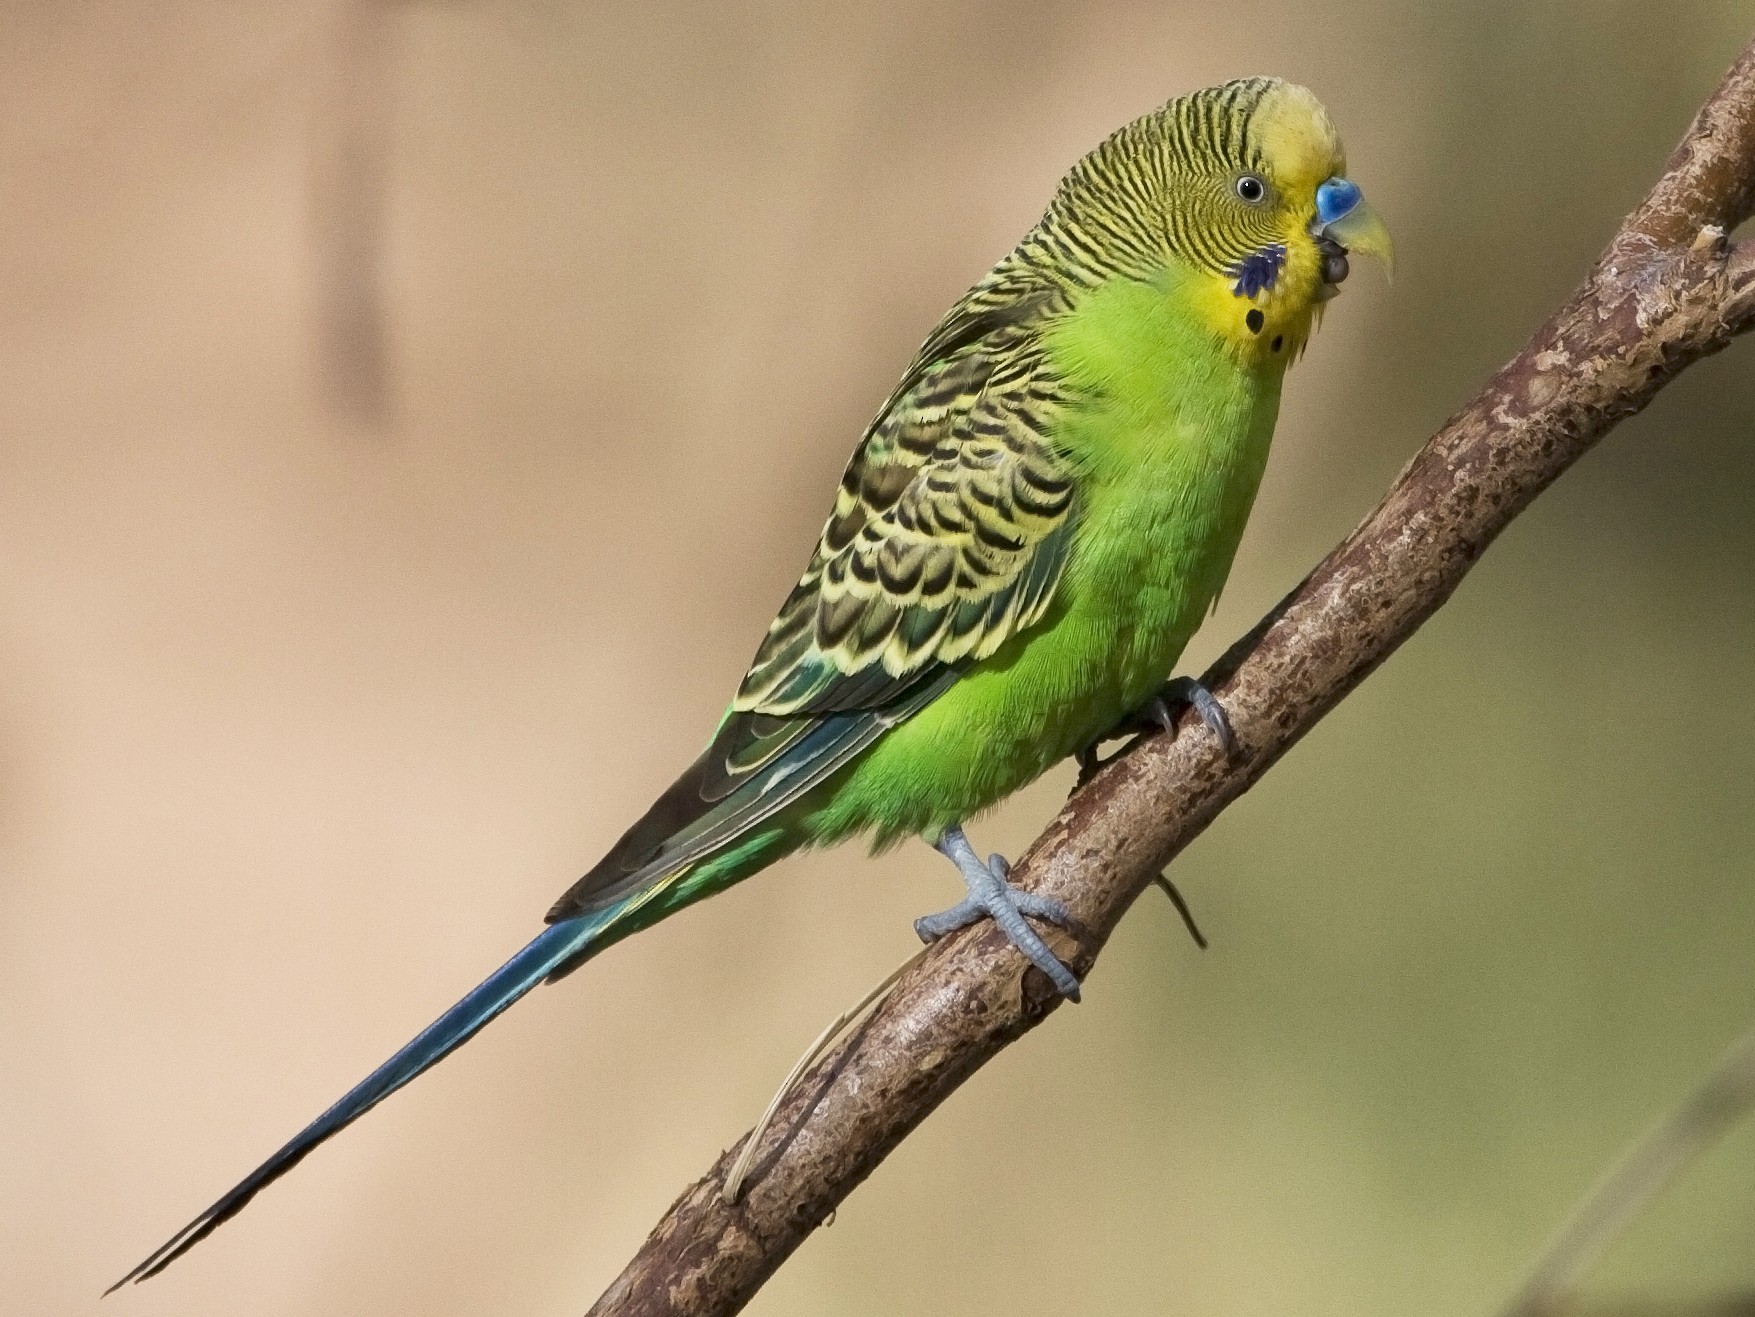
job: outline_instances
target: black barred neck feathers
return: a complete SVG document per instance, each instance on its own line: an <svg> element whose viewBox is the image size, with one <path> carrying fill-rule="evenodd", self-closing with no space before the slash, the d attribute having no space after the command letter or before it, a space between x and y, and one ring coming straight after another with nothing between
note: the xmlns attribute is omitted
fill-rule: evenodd
<svg viewBox="0 0 1755 1317"><path fill-rule="evenodd" d="M1197 313L1242 357L1265 362L1292 360L1307 339L1322 292L1322 257L1313 234L1317 189L1325 180L1345 173L1344 151L1328 113L1309 89L1273 78L1248 78L1190 93L1116 131L1068 171L1043 219L984 283L1016 294L1020 284L1047 285L1053 300L1069 310L1081 292L1118 277L1151 281L1173 265L1195 274Z"/></svg>

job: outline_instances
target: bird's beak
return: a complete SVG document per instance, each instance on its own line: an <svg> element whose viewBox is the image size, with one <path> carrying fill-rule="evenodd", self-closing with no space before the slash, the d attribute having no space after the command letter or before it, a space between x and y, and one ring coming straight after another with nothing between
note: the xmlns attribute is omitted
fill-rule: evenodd
<svg viewBox="0 0 1755 1317"><path fill-rule="evenodd" d="M1317 212L1311 227L1324 256L1325 293L1330 297L1348 272L1347 255L1357 253L1372 257L1382 263L1387 275L1393 275L1394 254L1392 238L1386 226L1372 207L1365 202L1358 186L1345 178L1332 177L1317 189Z"/></svg>

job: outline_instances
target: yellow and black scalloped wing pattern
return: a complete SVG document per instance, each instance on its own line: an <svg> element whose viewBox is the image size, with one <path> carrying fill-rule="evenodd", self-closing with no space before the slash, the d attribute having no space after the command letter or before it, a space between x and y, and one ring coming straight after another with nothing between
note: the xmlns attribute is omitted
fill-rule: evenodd
<svg viewBox="0 0 1755 1317"><path fill-rule="evenodd" d="M1063 399L1040 355L1029 305L970 310L949 319L928 343L855 452L808 568L772 623L729 711L708 748L601 861L554 905L551 920L598 907L667 880L752 831L942 693L966 665L987 656L1046 612L1067 560L1077 516L1076 483L1047 436Z"/></svg>
<svg viewBox="0 0 1755 1317"><path fill-rule="evenodd" d="M1053 395L1035 392L1028 372L1011 381L991 380L931 448L877 432L851 463L811 564L772 625L732 705L735 711L788 719L883 707L906 692L924 670L981 660L1040 617L1050 602L1070 549L1075 489L1072 473L1042 438Z"/></svg>

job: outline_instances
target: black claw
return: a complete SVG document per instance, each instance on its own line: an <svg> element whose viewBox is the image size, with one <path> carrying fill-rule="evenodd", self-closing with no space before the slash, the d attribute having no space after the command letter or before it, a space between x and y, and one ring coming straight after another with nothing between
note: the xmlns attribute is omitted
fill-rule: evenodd
<svg viewBox="0 0 1755 1317"><path fill-rule="evenodd" d="M1237 742L1225 710L1216 697L1196 679L1184 676L1173 679L1138 712L1125 720L1098 742L1162 730L1175 735L1175 705L1186 705L1193 708L1205 726L1217 739L1224 754L1228 757L1236 750ZM1097 741L1075 753L1079 771L1073 789L1075 793L1089 782L1099 770L1121 753L1105 759L1098 756Z"/></svg>
<svg viewBox="0 0 1755 1317"><path fill-rule="evenodd" d="M1175 706L1186 705L1193 708L1205 726L1219 742L1222 752L1228 756L1236 749L1237 741L1224 708L1210 690L1193 678L1179 677L1171 681L1141 709L1098 740L1116 739L1163 730L1175 736ZM1080 770L1074 791L1083 786L1111 759L1101 759L1097 753L1097 746L1094 742L1076 755Z"/></svg>
<svg viewBox="0 0 1755 1317"><path fill-rule="evenodd" d="M1074 793L1085 786L1110 760L1099 756L1097 741L1078 751L1075 757L1079 769L1073 789ZM1125 730L1118 728L1117 735L1126 734Z"/></svg>
<svg viewBox="0 0 1755 1317"><path fill-rule="evenodd" d="M1185 704L1192 707L1205 725L1214 734L1227 756L1235 747L1235 737L1223 707L1211 691L1194 678L1183 676L1169 682L1154 704L1153 713L1158 714L1161 710L1161 721L1166 730L1173 730L1173 720L1168 706L1172 704Z"/></svg>

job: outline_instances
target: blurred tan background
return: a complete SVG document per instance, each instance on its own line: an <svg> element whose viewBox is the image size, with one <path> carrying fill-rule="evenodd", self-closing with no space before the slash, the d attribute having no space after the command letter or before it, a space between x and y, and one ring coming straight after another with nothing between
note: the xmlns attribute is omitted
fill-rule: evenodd
<svg viewBox="0 0 1755 1317"><path fill-rule="evenodd" d="M1187 658L1197 671L1361 517L1412 450L1570 289L1751 30L1743 0L1084 4L658 5L464 0L362 8L185 0L152 5L9 3L0 22L0 1311L23 1314L579 1314L675 1195L742 1131L815 1030L914 948L910 920L957 895L947 866L917 846L873 863L853 848L792 862L637 939L527 1003L317 1155L163 1277L97 1305L96 1294L527 938L547 904L695 754L802 560L852 441L937 315L1034 221L1062 169L1113 127L1192 86L1273 71L1316 87L1344 129L1354 173L1395 228L1403 257L1395 287L1360 269L1289 386L1275 459L1221 612ZM1693 371L1515 524L1447 609L1183 859L1176 873L1215 945L1200 955L1157 896L1130 915L1086 993L961 1091L762 1292L755 1313L1487 1314L1597 1171L1753 1017L1754 342ZM1755 1128L1743 1128L1642 1218L1591 1279L1598 1296L1681 1299L1755 1287ZM977 840L1016 854L1057 806L1066 769L981 824ZM381 373L325 368L323 334L368 335L381 315Z"/></svg>

